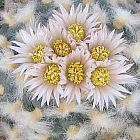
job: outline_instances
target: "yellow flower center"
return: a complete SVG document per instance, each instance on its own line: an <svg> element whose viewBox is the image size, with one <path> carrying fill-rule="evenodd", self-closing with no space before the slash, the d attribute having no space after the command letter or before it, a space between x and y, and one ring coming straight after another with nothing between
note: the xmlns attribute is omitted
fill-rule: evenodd
<svg viewBox="0 0 140 140"><path fill-rule="evenodd" d="M60 80L60 70L59 66L55 64L50 64L52 65L47 66L44 74L44 79L50 84L58 84L58 83Z"/></svg>
<svg viewBox="0 0 140 140"><path fill-rule="evenodd" d="M36 63L41 63L44 55L45 53L45 46L40 44L41 45L37 45L33 51L32 58L33 62Z"/></svg>
<svg viewBox="0 0 140 140"><path fill-rule="evenodd" d="M76 63L71 63L68 68L67 70L68 78L69 80L75 84L80 84L84 79L84 67L83 69L84 66L80 63L82 62L74 62Z"/></svg>
<svg viewBox="0 0 140 140"><path fill-rule="evenodd" d="M73 24L68 27L68 32L72 35L73 39L77 40L75 41L82 40L85 38L85 31L83 27L79 24Z"/></svg>
<svg viewBox="0 0 140 140"><path fill-rule="evenodd" d="M107 58L109 57L110 53L108 49L107 49L103 46L99 46L101 45L94 47L93 47L91 51L91 54L92 58L96 60L97 61L103 61Z"/></svg>
<svg viewBox="0 0 140 140"><path fill-rule="evenodd" d="M91 77L91 82L96 86L103 86L107 85L110 81L110 79L109 70L103 67L100 67L96 68L93 72L92 70Z"/></svg>
<svg viewBox="0 0 140 140"><path fill-rule="evenodd" d="M71 53L72 52L71 47L70 45L66 43L62 40L56 40L54 43L53 47L54 51L57 56L63 57Z"/></svg>

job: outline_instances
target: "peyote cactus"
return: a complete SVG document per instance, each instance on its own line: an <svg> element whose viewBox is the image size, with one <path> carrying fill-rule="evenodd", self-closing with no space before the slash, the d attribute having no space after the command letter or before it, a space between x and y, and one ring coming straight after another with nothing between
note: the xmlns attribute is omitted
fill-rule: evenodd
<svg viewBox="0 0 140 140"><path fill-rule="evenodd" d="M0 2L1 13L0 22L0 140L140 140L140 90L139 85L140 47L140 39L139 35L140 25L140 6L139 1L131 0L44 0L40 1L32 0L13 0L13 9L6 5L3 11L4 1ZM7 4L8 0L5 0L5 4Z"/></svg>

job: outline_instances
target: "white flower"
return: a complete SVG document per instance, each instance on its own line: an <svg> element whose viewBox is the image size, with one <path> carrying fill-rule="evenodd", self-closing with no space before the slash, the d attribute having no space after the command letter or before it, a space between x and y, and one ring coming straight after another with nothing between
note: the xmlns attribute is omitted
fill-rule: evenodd
<svg viewBox="0 0 140 140"><path fill-rule="evenodd" d="M130 64L126 65L124 63L115 61L117 62L103 61L105 62L98 62L96 67L91 73L88 80L90 92L87 98L88 99L92 96L94 100L93 103L93 107L94 107L99 104L100 110L104 110L103 109L106 103L107 110L109 105L109 100L112 101L113 104L116 108L116 103L115 98L122 99L126 97L121 93L127 93L132 94L126 88L121 85L124 84L132 84L136 83L136 79L132 76L127 74L126 71L130 69L130 67L134 64Z"/></svg>
<svg viewBox="0 0 140 140"><path fill-rule="evenodd" d="M37 100L39 100L42 96L42 100L41 105L42 107L47 100L47 105L49 105L50 99L52 96L53 95L56 101L57 105L59 105L59 97L63 92L62 86L60 86L66 83L65 78L63 76L63 72L61 67L60 67L58 62L54 60L47 60L49 61L45 64L39 64L35 65L33 69L28 70L25 74L32 77L29 81L28 79L26 84L25 82L25 86L29 86L29 91L33 91L35 92L32 99L34 99L38 96Z"/></svg>
<svg viewBox="0 0 140 140"><path fill-rule="evenodd" d="M19 46L10 46L10 48L18 53L18 54L12 57L12 63L15 64L20 64L20 66L13 72L18 73L20 72L21 74L27 69L28 69L33 66L33 64L37 63L41 63L44 62L44 57L45 55L49 55L49 47L48 49L47 44L48 40L47 35L43 30L44 28L39 25L36 32L34 34L34 32L30 27L30 34L23 30L20 30L19 33L22 38L22 40L24 42L20 42L14 41L12 42Z"/></svg>
<svg viewBox="0 0 140 140"><path fill-rule="evenodd" d="M140 24L140 19L139 15L131 14L131 12L118 7L114 7L114 23L113 21L114 26L116 29L120 29L125 26L131 30L132 30L132 32L134 27L138 27Z"/></svg>
<svg viewBox="0 0 140 140"><path fill-rule="evenodd" d="M81 93L84 97L85 92L87 92L86 83L86 79L88 72L89 74L92 66L93 68L94 64L94 63L92 59L90 59L90 55L88 51L83 49L81 45L81 48L79 47L69 55L64 59L64 63L62 64L64 69L66 81L67 81L66 84L64 93L64 97L67 97L67 102L71 102L75 97L76 95L76 99L79 104L80 104L81 100Z"/></svg>
<svg viewBox="0 0 140 140"><path fill-rule="evenodd" d="M72 50L74 50L76 46L72 44L71 40L69 39L68 34L61 26L59 26L56 24L51 20L49 22L49 29L47 28L45 28L45 30L48 35L49 40L48 44L48 48L49 46L52 50L51 49L52 54L53 54L58 57L62 57L61 58L66 56L72 52Z"/></svg>
<svg viewBox="0 0 140 140"><path fill-rule="evenodd" d="M87 6L83 9L81 4L75 9L73 4L70 10L70 12L67 12L65 8L64 10L64 7L60 5L60 10L61 12L54 11L54 12L53 16L55 20L56 20L58 24L64 27L69 34L71 39L72 40L76 43L78 43L85 40L89 35L91 32L97 30L97 28L95 27L98 23L97 22L97 16L98 15L89 13L89 5L85 5Z"/></svg>
<svg viewBox="0 0 140 140"><path fill-rule="evenodd" d="M126 46L124 38L122 38L122 33L116 35L114 32L116 31L114 30L111 32L108 31L106 26L105 26L99 31L91 34L91 37L89 41L87 41L89 44L89 50L93 59L97 61L104 61L106 59L123 60L121 61L127 60L127 58L119 54L123 50L127 47Z"/></svg>

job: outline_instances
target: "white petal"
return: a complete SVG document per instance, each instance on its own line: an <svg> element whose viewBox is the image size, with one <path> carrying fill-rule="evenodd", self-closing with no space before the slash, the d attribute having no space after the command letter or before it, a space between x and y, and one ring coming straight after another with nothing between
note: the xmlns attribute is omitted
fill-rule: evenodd
<svg viewBox="0 0 140 140"><path fill-rule="evenodd" d="M52 87L48 87L47 92L47 104L49 107L50 98L52 94L53 88Z"/></svg>
<svg viewBox="0 0 140 140"><path fill-rule="evenodd" d="M14 46L10 46L11 49L19 53L27 53L27 51L19 47Z"/></svg>
<svg viewBox="0 0 140 140"><path fill-rule="evenodd" d="M115 107L116 107L116 102L113 95L111 94L112 93L108 94L108 96L112 102Z"/></svg>
<svg viewBox="0 0 140 140"><path fill-rule="evenodd" d="M79 88L75 88L76 99L79 105L81 102L81 96L80 89Z"/></svg>
<svg viewBox="0 0 140 140"><path fill-rule="evenodd" d="M113 95L117 97L118 98L125 98L125 96L119 92L119 91L115 89L110 86L106 86L105 88L107 95L108 93Z"/></svg>
<svg viewBox="0 0 140 140"><path fill-rule="evenodd" d="M96 89L96 103L97 105L100 101L100 92L98 88L96 87L95 91Z"/></svg>
<svg viewBox="0 0 140 140"><path fill-rule="evenodd" d="M21 36L24 43L30 44L32 41L32 37L25 31L21 29L19 32L19 33Z"/></svg>
<svg viewBox="0 0 140 140"><path fill-rule="evenodd" d="M92 95L93 97L93 91L90 91L86 99L87 100L89 100Z"/></svg>
<svg viewBox="0 0 140 140"><path fill-rule="evenodd" d="M122 86L118 84L113 83L115 84L111 83L110 86L115 89L119 91L121 91L127 93L132 94L132 93Z"/></svg>
<svg viewBox="0 0 140 140"><path fill-rule="evenodd" d="M22 75L24 71L28 68L28 65L24 64L20 65L19 67L13 71L14 74L19 73L21 74L19 75Z"/></svg>
<svg viewBox="0 0 140 140"><path fill-rule="evenodd" d="M39 93L37 92L36 91L31 100L33 100L37 97Z"/></svg>
<svg viewBox="0 0 140 140"><path fill-rule="evenodd" d="M35 83L38 83L38 79L40 82L40 79L38 78L34 78L30 80L25 83L24 86L25 87L29 86ZM43 84L43 79L42 82Z"/></svg>
<svg viewBox="0 0 140 140"><path fill-rule="evenodd" d="M20 42L14 41L11 42L17 45L21 47L19 48L26 48L28 46L25 44Z"/></svg>
<svg viewBox="0 0 140 140"><path fill-rule="evenodd" d="M120 61L128 61L128 60L125 56L119 55L113 55L115 56L111 56L111 60L112 59Z"/></svg>
<svg viewBox="0 0 140 140"><path fill-rule="evenodd" d="M14 64L27 63L32 62L33 61L29 58L21 58L17 59L11 62Z"/></svg>
<svg viewBox="0 0 140 140"><path fill-rule="evenodd" d="M111 79L117 80L118 79L122 80L134 78L132 77L134 76L125 74L121 74L119 75L113 75L112 74ZM127 81L126 82L127 84Z"/></svg>
<svg viewBox="0 0 140 140"><path fill-rule="evenodd" d="M60 97L59 91L56 90L58 89L54 89L53 94L57 104L59 106L60 102L59 99L59 95Z"/></svg>
<svg viewBox="0 0 140 140"><path fill-rule="evenodd" d="M100 90L102 94L102 98L104 99L106 106L107 110L109 105L108 100L108 95L104 89L100 88Z"/></svg>
<svg viewBox="0 0 140 140"><path fill-rule="evenodd" d="M71 92L73 88L73 85L71 84L67 84L65 88L64 95L64 97L68 96Z"/></svg>
<svg viewBox="0 0 140 140"><path fill-rule="evenodd" d="M42 96L43 98L44 93L45 95L46 89L46 85L44 84L40 86L39 86L36 91L36 92L40 93L38 95L37 102Z"/></svg>
<svg viewBox="0 0 140 140"><path fill-rule="evenodd" d="M46 95L47 91L47 87L45 87L44 92L42 95L41 107L46 103L47 99L47 93Z"/></svg>

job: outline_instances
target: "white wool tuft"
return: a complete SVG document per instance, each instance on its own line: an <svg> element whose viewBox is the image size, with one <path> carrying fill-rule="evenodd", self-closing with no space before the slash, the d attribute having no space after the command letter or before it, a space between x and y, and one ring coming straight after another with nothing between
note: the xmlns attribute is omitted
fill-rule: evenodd
<svg viewBox="0 0 140 140"><path fill-rule="evenodd" d="M70 103L65 103L67 102L63 101L61 102L59 107L55 107L47 108L44 112L46 116L51 117L58 117L62 118L60 117L65 117L69 115L69 113L73 112L77 113L81 113L83 114L88 112L89 106L86 104L78 104L74 102Z"/></svg>
<svg viewBox="0 0 140 140"><path fill-rule="evenodd" d="M62 5L68 10L69 10L72 3L72 1L70 0L54 0L54 3L57 7L58 5Z"/></svg>
<svg viewBox="0 0 140 140"><path fill-rule="evenodd" d="M99 131L99 130L103 131L107 131L111 129L113 124L113 120L112 120L108 117L110 116L106 114L98 111L94 109L95 110L90 110L88 114L89 117L91 121L91 125L93 126L93 130L95 131Z"/></svg>
<svg viewBox="0 0 140 140"><path fill-rule="evenodd" d="M114 27L118 29L119 29L125 26L131 30L133 31L133 27L134 28L140 25L140 17L136 14L131 14L131 12L123 9L119 7L115 7L113 8L114 10Z"/></svg>
<svg viewBox="0 0 140 140"><path fill-rule="evenodd" d="M12 119L16 120L16 116L17 118L16 113L20 111L21 111L21 102L19 101L14 102L16 103L2 102L0 104L0 113L1 115L10 117Z"/></svg>
<svg viewBox="0 0 140 140"><path fill-rule="evenodd" d="M2 15L4 22L8 24L10 26L16 25L14 24L16 23L13 15L11 14L13 13L7 12L4 12L0 13Z"/></svg>
<svg viewBox="0 0 140 140"><path fill-rule="evenodd" d="M2 140L6 138L8 140L18 140L19 135L18 134L18 129L16 128L11 128L8 124L4 122L0 122L0 138L2 138Z"/></svg>
<svg viewBox="0 0 140 140"><path fill-rule="evenodd" d="M42 0L43 5L44 4L47 4L53 2L53 0Z"/></svg>
<svg viewBox="0 0 140 140"><path fill-rule="evenodd" d="M134 0L107 0L111 5L115 6L119 4L123 4L128 5L130 1L131 2L134 2Z"/></svg>
<svg viewBox="0 0 140 140"><path fill-rule="evenodd" d="M16 24L17 23L27 23L31 20L34 15L35 9L35 4L33 3L28 3L25 7L18 9L18 10L14 17L15 17Z"/></svg>
<svg viewBox="0 0 140 140"><path fill-rule="evenodd" d="M140 114L140 103L139 105L140 99L140 91L138 90L139 91L135 91L131 96L127 96L126 99L125 99L122 101L121 102L118 106L118 108L117 108L119 112L123 114L124 112L128 111L135 115L136 115Z"/></svg>
<svg viewBox="0 0 140 140"><path fill-rule="evenodd" d="M101 24L106 24L108 22L108 18L106 12L102 9L100 7L97 3L92 5L92 9L93 13L97 13L98 17L98 20L96 21L103 23Z"/></svg>
<svg viewBox="0 0 140 140"><path fill-rule="evenodd" d="M11 59L10 58L14 55L12 51L9 49L3 49L2 51L2 55L0 61L0 69L4 71L8 71L13 70L17 67L16 66L15 64L11 64Z"/></svg>
<svg viewBox="0 0 140 140"><path fill-rule="evenodd" d="M140 128L135 126L131 126L133 127L130 127L126 130L128 134L132 137L133 140L139 140L140 138Z"/></svg>
<svg viewBox="0 0 140 140"><path fill-rule="evenodd" d="M7 47L8 47L9 43L6 37L2 35L0 35L0 47L4 48Z"/></svg>
<svg viewBox="0 0 140 140"><path fill-rule="evenodd" d="M95 0L83 0L83 3L87 4L91 4L95 2Z"/></svg>
<svg viewBox="0 0 140 140"><path fill-rule="evenodd" d="M41 134L44 135L48 134L50 132L50 128L49 130L51 124L49 123L45 123L47 122L41 121L41 120L43 116L43 114L41 110L37 108L34 111L30 112L24 111L21 106L21 102L19 101L18 101L14 103L5 103L5 102L0 104L0 114L3 116L7 116L15 122L15 127L19 130L22 135L26 135L27 137L31 135L35 135L35 133L37 133L41 135Z"/></svg>
<svg viewBox="0 0 140 140"><path fill-rule="evenodd" d="M85 140L87 137L90 131L89 132L89 127L86 125L84 124L79 126L73 125L69 125L69 126L66 131L66 139L69 140Z"/></svg>
<svg viewBox="0 0 140 140"><path fill-rule="evenodd" d="M3 96L4 94L4 86L2 85L0 85L0 96Z"/></svg>
<svg viewBox="0 0 140 140"><path fill-rule="evenodd" d="M128 57L132 58L136 64L139 64L140 62L140 42L137 42L132 44L125 50L124 54L125 52L127 56L128 54Z"/></svg>

